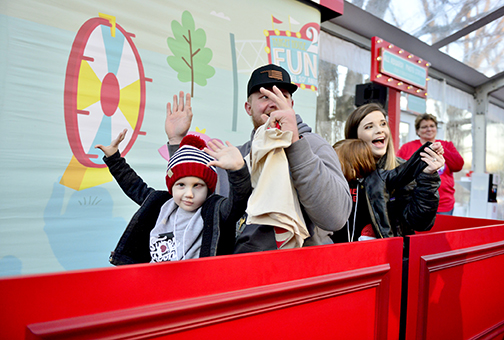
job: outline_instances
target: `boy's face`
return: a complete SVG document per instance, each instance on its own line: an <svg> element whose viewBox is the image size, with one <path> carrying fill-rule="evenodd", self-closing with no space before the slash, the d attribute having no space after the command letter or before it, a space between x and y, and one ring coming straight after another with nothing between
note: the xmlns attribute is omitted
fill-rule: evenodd
<svg viewBox="0 0 504 340"><path fill-rule="evenodd" d="M208 192L208 188L205 182L201 179L197 177L191 176L181 178L174 183L172 190L174 201L179 207L186 211L191 212L196 210L202 206L207 197Z"/></svg>

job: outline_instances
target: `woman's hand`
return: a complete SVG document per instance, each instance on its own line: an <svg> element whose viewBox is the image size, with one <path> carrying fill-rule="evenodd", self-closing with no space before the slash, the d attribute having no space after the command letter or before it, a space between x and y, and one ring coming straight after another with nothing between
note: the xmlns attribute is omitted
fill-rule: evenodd
<svg viewBox="0 0 504 340"><path fill-rule="evenodd" d="M435 173L438 170L444 166L445 162L445 160L442 154L437 153L430 148L431 147L426 147L423 152L420 153L421 159L425 162L426 162L428 166L423 170L423 172L431 174ZM441 151L443 151L442 146L441 147ZM436 144L435 142L433 145Z"/></svg>
<svg viewBox="0 0 504 340"><path fill-rule="evenodd" d="M444 155L444 149L441 143L442 142L433 142L429 147L435 152L439 155Z"/></svg>

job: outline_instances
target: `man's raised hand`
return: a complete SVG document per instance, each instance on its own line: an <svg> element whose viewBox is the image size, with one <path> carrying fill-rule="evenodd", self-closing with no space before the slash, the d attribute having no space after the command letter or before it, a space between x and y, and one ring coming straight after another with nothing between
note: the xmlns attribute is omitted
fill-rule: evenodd
<svg viewBox="0 0 504 340"><path fill-rule="evenodd" d="M226 141L227 147L218 141L212 140L208 142L208 147L203 150L215 159L215 160L208 163L207 166L216 166L228 170L238 170L242 168L244 164L244 160L239 150L230 143Z"/></svg>
<svg viewBox="0 0 504 340"><path fill-rule="evenodd" d="M292 107L292 99L286 98L282 92L276 85L272 87L273 92L268 90L264 88L260 88L260 92L265 95L274 102L279 109L270 113L270 127L277 127L283 131L293 131L292 139L292 143L296 142L299 138L299 134L297 125L297 121L295 112Z"/></svg>

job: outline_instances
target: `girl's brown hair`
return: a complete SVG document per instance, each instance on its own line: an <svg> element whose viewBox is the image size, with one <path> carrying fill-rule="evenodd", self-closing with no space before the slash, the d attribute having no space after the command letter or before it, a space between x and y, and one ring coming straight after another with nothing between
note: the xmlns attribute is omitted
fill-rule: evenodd
<svg viewBox="0 0 504 340"><path fill-rule="evenodd" d="M387 113L380 104L376 103L368 103L370 104L365 104L359 107L355 110L352 113L347 119L345 127L345 139L358 139L358 133L357 133L360 122L369 114L375 111L380 111L387 119ZM389 130L388 136L389 135L386 154L382 157L385 157L383 169L388 170L393 169L399 165L397 162L391 134L387 123L387 127Z"/></svg>
<svg viewBox="0 0 504 340"><path fill-rule="evenodd" d="M376 163L370 147L367 143L359 139L346 139L338 142L333 145L334 150L337 152L342 168L343 173L348 182L349 181L359 178L364 178L376 169Z"/></svg>

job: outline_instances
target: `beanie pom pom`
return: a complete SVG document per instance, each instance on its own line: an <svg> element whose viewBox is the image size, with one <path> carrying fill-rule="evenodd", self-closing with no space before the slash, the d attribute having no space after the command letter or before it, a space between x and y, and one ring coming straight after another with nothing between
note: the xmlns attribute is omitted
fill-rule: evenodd
<svg viewBox="0 0 504 340"><path fill-rule="evenodd" d="M180 147L182 147L184 145L189 145L198 148L199 150L203 150L206 146L207 147L206 143L203 139L198 136L194 135L186 135L182 140L179 146Z"/></svg>

